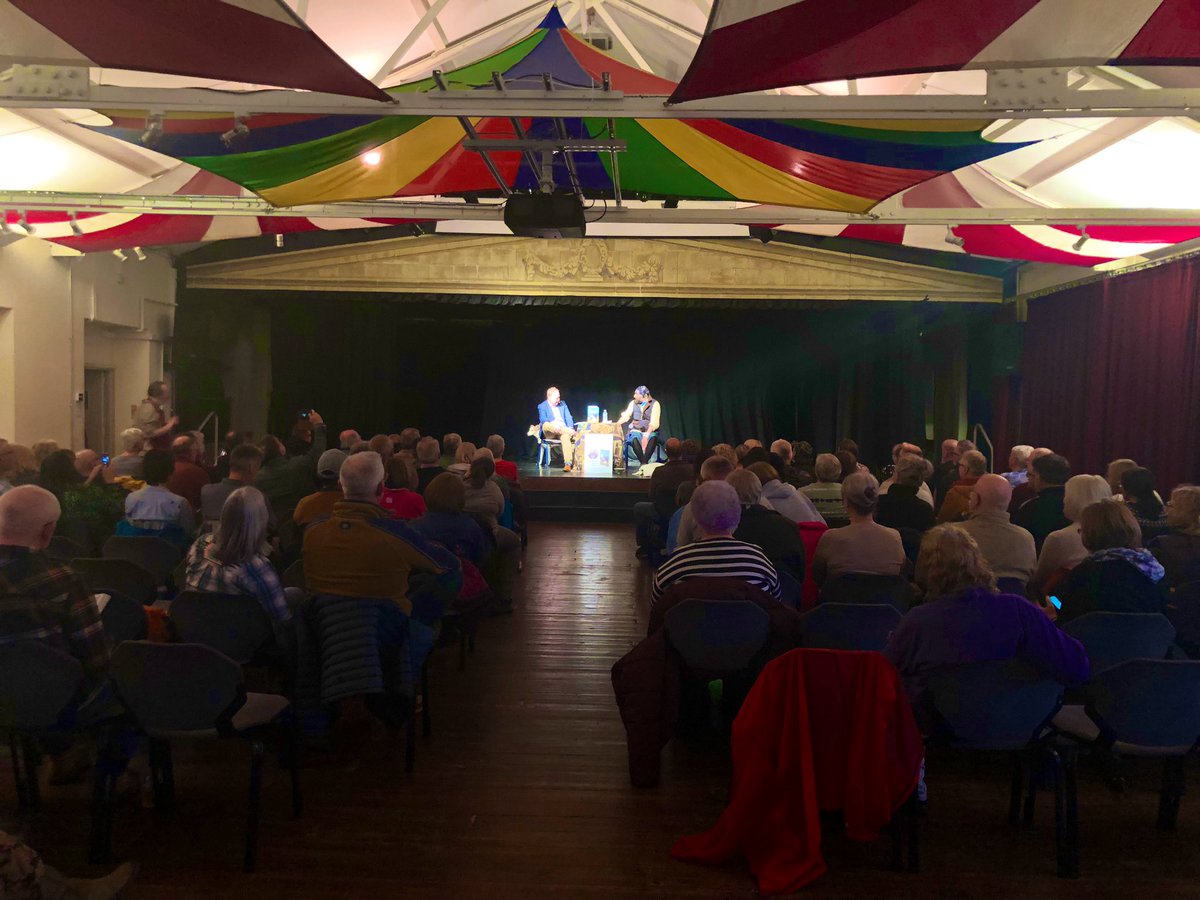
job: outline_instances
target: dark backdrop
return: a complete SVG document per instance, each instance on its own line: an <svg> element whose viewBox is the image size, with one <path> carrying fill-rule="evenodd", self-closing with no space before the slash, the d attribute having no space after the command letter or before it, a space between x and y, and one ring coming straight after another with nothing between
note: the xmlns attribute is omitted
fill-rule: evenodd
<svg viewBox="0 0 1200 900"><path fill-rule="evenodd" d="M646 383L663 406L663 432L708 442L801 437L829 450L844 435L858 439L868 459L881 462L895 440L922 438L935 391L949 387L938 382L947 344L965 345L971 330L986 330L994 307L925 303L722 304L721 309L676 300L636 306L599 300L428 297L399 300L357 296L267 295L230 297L230 292L184 291L177 339L196 355L188 336L227 304L261 303L269 312L272 371L271 429L285 434L300 409L316 407L335 431L350 426L367 436L412 425L437 436L453 430L476 442L495 430L519 450L547 385L558 384L575 417L583 419L589 402L607 409L615 419L637 384Z"/></svg>

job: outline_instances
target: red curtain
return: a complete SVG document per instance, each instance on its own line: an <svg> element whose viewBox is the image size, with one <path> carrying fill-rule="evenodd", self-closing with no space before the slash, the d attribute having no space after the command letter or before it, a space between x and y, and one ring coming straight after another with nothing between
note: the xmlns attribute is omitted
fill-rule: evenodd
<svg viewBox="0 0 1200 900"><path fill-rule="evenodd" d="M1103 473L1109 460L1126 456L1155 471L1161 490L1185 482L1200 482L1200 260L1186 260L1074 288L1030 302L1022 358L1020 442L1052 448L1070 459L1074 473Z"/></svg>

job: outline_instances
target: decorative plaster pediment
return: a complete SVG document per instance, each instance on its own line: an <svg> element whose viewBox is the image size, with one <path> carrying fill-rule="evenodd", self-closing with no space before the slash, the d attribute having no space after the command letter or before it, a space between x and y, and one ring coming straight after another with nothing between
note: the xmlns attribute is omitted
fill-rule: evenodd
<svg viewBox="0 0 1200 900"><path fill-rule="evenodd" d="M1002 302L1002 284L998 278L780 243L765 245L754 239L621 239L541 240L501 236L429 235L270 255L190 266L187 273L188 287L199 288L333 292L398 292L557 296L637 296L683 298L833 300L929 300L967 302Z"/></svg>

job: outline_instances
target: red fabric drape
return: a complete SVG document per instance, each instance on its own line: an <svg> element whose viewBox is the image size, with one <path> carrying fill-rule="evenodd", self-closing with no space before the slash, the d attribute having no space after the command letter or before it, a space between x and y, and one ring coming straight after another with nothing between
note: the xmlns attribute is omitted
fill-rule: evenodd
<svg viewBox="0 0 1200 900"><path fill-rule="evenodd" d="M1069 458L1074 473L1103 473L1110 460L1126 456L1155 471L1161 491L1180 483L1200 481L1200 259L1183 261L1082 286L1030 302L1022 358L1021 442L1053 449Z"/></svg>

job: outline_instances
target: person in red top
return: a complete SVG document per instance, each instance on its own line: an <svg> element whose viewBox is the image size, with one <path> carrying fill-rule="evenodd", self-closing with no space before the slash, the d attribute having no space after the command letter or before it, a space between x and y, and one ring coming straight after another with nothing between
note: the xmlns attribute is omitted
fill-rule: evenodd
<svg viewBox="0 0 1200 900"><path fill-rule="evenodd" d="M202 488L212 483L209 474L197 461L199 448L191 435L180 435L171 443L171 450L174 457L174 470L165 485L168 490L186 499L195 513L200 510Z"/></svg>
<svg viewBox="0 0 1200 900"><path fill-rule="evenodd" d="M492 452L496 473L512 484L518 483L519 476L516 464L503 458L506 447L505 439L500 434L492 434L487 438L486 448Z"/></svg>
<svg viewBox="0 0 1200 900"><path fill-rule="evenodd" d="M391 518L409 520L419 518L425 514L426 506L423 498L415 489L417 485L417 473L410 460L403 456L395 455L387 463L387 481L379 500L379 505L388 513Z"/></svg>

